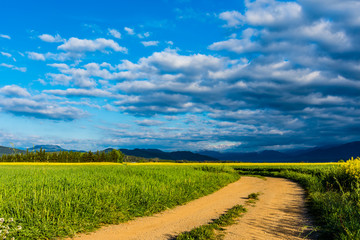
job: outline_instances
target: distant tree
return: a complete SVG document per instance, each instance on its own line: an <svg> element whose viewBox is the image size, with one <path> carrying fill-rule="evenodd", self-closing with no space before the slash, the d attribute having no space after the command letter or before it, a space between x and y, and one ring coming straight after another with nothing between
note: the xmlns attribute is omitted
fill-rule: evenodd
<svg viewBox="0 0 360 240"><path fill-rule="evenodd" d="M101 162L106 162L106 155L104 151L102 151L100 155L99 160Z"/></svg>
<svg viewBox="0 0 360 240"><path fill-rule="evenodd" d="M109 153L110 162L115 162L122 163L124 159L124 155L121 151L114 149Z"/></svg>

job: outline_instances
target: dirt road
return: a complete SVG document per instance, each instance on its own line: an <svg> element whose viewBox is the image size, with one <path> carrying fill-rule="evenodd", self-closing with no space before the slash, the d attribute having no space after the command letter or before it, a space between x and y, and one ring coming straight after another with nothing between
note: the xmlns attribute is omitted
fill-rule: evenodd
<svg viewBox="0 0 360 240"><path fill-rule="evenodd" d="M307 220L304 205L304 192L298 185L285 179L269 178L266 181L255 177L243 177L238 181L231 184L214 193L186 204L150 217L139 218L123 224L104 227L88 235L83 234L73 238L80 240L126 240L130 239L149 240L153 240L170 239L182 232L191 230L193 228L205 224L218 217L228 209L237 204L244 204L248 195L254 192L263 192L255 207L249 207L249 212L240 219L239 223L228 228L227 233L227 239L296 239L301 233L302 227L310 224Z"/></svg>
<svg viewBox="0 0 360 240"><path fill-rule="evenodd" d="M273 240L282 239L297 240L304 239L311 231L311 223L307 214L305 206L304 191L298 184L281 178L267 178L266 183L261 191L263 193L259 198L260 200L256 203L255 207L248 207L247 213L240 219L238 224L232 225L227 228L226 234L224 240Z"/></svg>

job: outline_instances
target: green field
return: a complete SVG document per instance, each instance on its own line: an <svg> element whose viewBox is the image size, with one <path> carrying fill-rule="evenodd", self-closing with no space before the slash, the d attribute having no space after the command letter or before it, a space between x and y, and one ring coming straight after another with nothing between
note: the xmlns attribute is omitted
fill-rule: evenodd
<svg viewBox="0 0 360 240"><path fill-rule="evenodd" d="M353 163L333 164L227 164L186 164L164 163L132 164L100 163L79 164L45 163L6 163L0 164L0 226L2 217L6 221L10 218L14 219L13 225L15 229L19 224L23 230L10 232L9 238L13 236L17 239L46 239L71 236L78 232L91 231L105 224L113 224L127 221L135 217L150 215L200 197L215 191L231 182L235 181L242 175L255 175L283 177L297 181L306 189L308 198L309 207L324 239L360 239L360 215L359 160L354 160Z"/></svg>
<svg viewBox="0 0 360 240"><path fill-rule="evenodd" d="M134 217L148 215L176 206L210 193L240 178L231 168L224 167L170 166L128 166L123 164L109 165L91 164L93 165L0 165L0 218L14 218L17 224L22 226L22 230L15 233L16 238L25 239L47 239L55 237L70 236L79 231L88 231L105 224L111 224L128 221Z"/></svg>

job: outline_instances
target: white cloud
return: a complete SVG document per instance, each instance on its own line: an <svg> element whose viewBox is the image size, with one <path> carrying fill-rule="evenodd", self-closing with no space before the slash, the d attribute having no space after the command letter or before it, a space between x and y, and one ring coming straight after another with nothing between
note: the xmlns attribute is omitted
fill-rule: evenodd
<svg viewBox="0 0 360 240"><path fill-rule="evenodd" d="M25 67L18 67L13 65L2 63L1 62L0 66L8 68L19 71L24 72L28 71L27 70L27 68Z"/></svg>
<svg viewBox="0 0 360 240"><path fill-rule="evenodd" d="M164 122L156 120L146 119L142 120L139 120L135 121L138 125L143 126L156 126L164 124Z"/></svg>
<svg viewBox="0 0 360 240"><path fill-rule="evenodd" d="M101 109L101 106L90 102L88 101L62 101L64 102L60 102L60 104L71 105L78 105L87 106L92 108Z"/></svg>
<svg viewBox="0 0 360 240"><path fill-rule="evenodd" d="M242 144L241 142L223 141L216 142L212 142L208 141L210 142L204 142L205 147L204 148L204 149L208 149L213 150L222 151L236 147L240 146Z"/></svg>
<svg viewBox="0 0 360 240"><path fill-rule="evenodd" d="M73 37L68 40L63 44L57 47L60 51L61 50L72 52L86 52L103 51L107 48L109 48L117 52L120 52L127 53L127 49L124 47L120 46L114 41L110 39L99 38L94 40L82 39L75 38Z"/></svg>
<svg viewBox="0 0 360 240"><path fill-rule="evenodd" d="M146 32L142 34L137 34L137 36L141 39L146 38L150 36L150 33L148 32Z"/></svg>
<svg viewBox="0 0 360 240"><path fill-rule="evenodd" d="M102 107L108 111L117 112L118 110L119 109L109 104L107 104Z"/></svg>
<svg viewBox="0 0 360 240"><path fill-rule="evenodd" d="M227 21L226 27L236 27L240 25L249 24L256 26L276 26L285 25L290 26L302 19L302 7L298 3L294 2L283 2L272 0L258 0L254 1L245 1L246 11L244 15L237 11L230 11L222 12L219 16L220 19Z"/></svg>
<svg viewBox="0 0 360 240"><path fill-rule="evenodd" d="M11 39L11 37L9 35L1 34L0 35L1 38Z"/></svg>
<svg viewBox="0 0 360 240"><path fill-rule="evenodd" d="M47 85L46 81L40 78L36 80L36 81L45 86L46 85Z"/></svg>
<svg viewBox="0 0 360 240"><path fill-rule="evenodd" d="M283 25L281 24L289 25L296 21L300 20L302 17L302 7L298 3L294 2L283 2L272 0L267 1L261 1L247 2L246 6L247 6L248 10L247 10L245 15L247 23L254 25L272 26L275 25Z"/></svg>
<svg viewBox="0 0 360 240"><path fill-rule="evenodd" d="M44 54L33 52L27 52L28 57L33 60L37 60L44 61L46 60Z"/></svg>
<svg viewBox="0 0 360 240"><path fill-rule="evenodd" d="M242 24L244 17L242 14L236 11L225 11L227 12L222 12L219 16L220 19L227 21L227 24L223 26L228 27L235 27Z"/></svg>
<svg viewBox="0 0 360 240"><path fill-rule="evenodd" d="M159 43L159 41L143 41L141 42L145 47L152 46L157 46Z"/></svg>
<svg viewBox="0 0 360 240"><path fill-rule="evenodd" d="M124 27L124 30L130 35L134 35L135 34L134 29L128 27Z"/></svg>
<svg viewBox="0 0 360 240"><path fill-rule="evenodd" d="M26 89L22 88L17 85L8 85L1 88L0 89L0 93L6 96L11 97L29 97L30 95L30 94Z"/></svg>
<svg viewBox="0 0 360 240"><path fill-rule="evenodd" d="M54 60L59 61L76 60L84 56L84 53L80 52L67 52L53 53L49 52L45 53L27 52L26 52L28 56L30 59L43 61L51 59Z"/></svg>
<svg viewBox="0 0 360 240"><path fill-rule="evenodd" d="M0 107L3 112L11 113L15 115L24 116L28 116L38 118L42 118L56 120L64 120L69 121L83 117L86 115L82 110L72 107L64 106L59 106L59 103L48 101L55 98L43 94L32 96L26 89L21 87L17 85L8 85L0 88Z"/></svg>
<svg viewBox="0 0 360 240"><path fill-rule="evenodd" d="M84 88L91 88L97 86L96 81L91 77L93 76L107 78L111 75L107 70L101 69L98 64L92 63L85 65L85 69L81 68L70 68L63 64L51 64L48 66L56 67L62 73L60 74L48 73L47 76L54 81L52 81L53 86L57 84L62 85L68 85L71 83L77 86Z"/></svg>
<svg viewBox="0 0 360 240"><path fill-rule="evenodd" d="M60 69L65 69L65 70L70 68L67 64L61 63L54 63L52 64L47 64L48 66Z"/></svg>
<svg viewBox="0 0 360 240"><path fill-rule="evenodd" d="M82 110L72 107L63 107L58 105L58 104L45 101L38 101L33 99L27 98L0 98L0 104L2 111L11 113L15 115L26 116L56 120L70 121L84 117L86 114Z"/></svg>
<svg viewBox="0 0 360 240"><path fill-rule="evenodd" d="M84 56L85 55L81 52L69 52L53 53L49 52L45 54L45 58L48 59L52 59L58 61L64 61L78 59Z"/></svg>
<svg viewBox="0 0 360 240"><path fill-rule="evenodd" d="M5 52L1 52L0 51L1 55L8 57L12 57L13 56L9 53Z"/></svg>
<svg viewBox="0 0 360 240"><path fill-rule="evenodd" d="M321 21L316 22L309 26L304 26L299 29L297 29L297 34L308 39L318 41L318 42L340 50L343 50L351 47L351 43L346 34L344 31L337 31L333 30L333 26L331 22L323 19L319 20Z"/></svg>
<svg viewBox="0 0 360 240"><path fill-rule="evenodd" d="M62 42L64 41L59 34L57 34L54 36L47 34L41 34L43 35L39 35L39 37L42 41L49 42Z"/></svg>
<svg viewBox="0 0 360 240"><path fill-rule="evenodd" d="M72 77L64 74L59 74L49 73L45 75L52 80L51 84L54 85L65 85L65 86L69 85L69 84L72 79Z"/></svg>
<svg viewBox="0 0 360 240"><path fill-rule="evenodd" d="M225 50L232 51L238 53L242 53L251 51L259 49L259 47L256 42L254 42L249 39L230 39L224 41L216 42L210 45L209 48L211 50Z"/></svg>
<svg viewBox="0 0 360 240"><path fill-rule="evenodd" d="M187 56L178 54L175 50L165 50L165 51L153 53L150 57L140 59L140 64L145 65L145 64L150 65L156 66L160 71L179 72L189 74L205 74L211 70L221 69L224 63L222 58L219 58L208 55L199 54L195 54Z"/></svg>
<svg viewBox="0 0 360 240"><path fill-rule="evenodd" d="M109 92L104 90L98 89L84 89L68 88L70 89L62 90L46 90L42 91L45 93L49 93L54 95L72 97L70 96L83 97L110 97L113 95Z"/></svg>
<svg viewBox="0 0 360 240"><path fill-rule="evenodd" d="M115 38L120 39L121 39L121 33L115 29L108 29L109 34Z"/></svg>

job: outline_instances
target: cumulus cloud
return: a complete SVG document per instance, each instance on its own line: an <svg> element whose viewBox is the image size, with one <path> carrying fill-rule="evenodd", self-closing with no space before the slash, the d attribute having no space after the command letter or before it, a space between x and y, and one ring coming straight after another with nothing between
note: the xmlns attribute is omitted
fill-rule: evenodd
<svg viewBox="0 0 360 240"><path fill-rule="evenodd" d="M271 0L263 1L246 1L247 8L244 14L234 11L229 11L221 13L218 17L228 22L226 27L236 27L240 25L243 27L237 39L236 35L230 39L213 43L208 48L212 50L226 50L238 53L267 53L282 50L289 53L294 45L299 49L310 48L306 51L314 51L309 47L317 46L328 52L337 54L345 49L348 52L355 49L356 45L354 39L356 31L349 26L345 26L345 22L351 25L345 18L341 19L339 17L341 10L338 9L336 15L334 7L324 13L324 8L318 11L314 11L309 5L315 6L317 1L312 1L312 5L308 1L292 2L287 2ZM354 4L353 8L357 8L359 4ZM352 19L353 22L357 20ZM344 6L344 4L339 5Z"/></svg>
<svg viewBox="0 0 360 240"><path fill-rule="evenodd" d="M232 28L238 32L230 38L211 44L208 48L215 51L229 51L250 59L250 63L241 68L234 67L212 73L212 77L225 80L238 79L239 87L228 90L226 96L227 100L222 102L228 110L213 107L209 116L216 120L222 120L236 124L240 122L255 128L254 134L248 133L248 138L245 142L257 144L270 144L255 140L260 134L271 136L272 142L283 146L287 140L292 139L294 145L299 144L294 138L296 136L303 140L307 134L307 141L317 145L316 136L328 136L334 141L340 140L341 130L346 124L348 128L354 128L353 122L359 117L353 114L349 117L349 113L360 100L350 88L359 89L357 70L351 67L358 60L354 60L359 53L356 49L357 44L355 40L358 36L357 22L357 18L349 8L349 4L359 11L359 5L352 1L346 3L335 0L331 3L323 1L310 1L288 2L267 0L263 1L246 1L246 8L243 14L235 10L222 13L218 17L227 22L226 27ZM273 133L281 133L279 137L274 137ZM312 131L300 130L305 127ZM265 111L256 112L260 109L267 109ZM243 111L244 105L249 110ZM347 115L347 119L342 118Z"/></svg>
<svg viewBox="0 0 360 240"><path fill-rule="evenodd" d="M300 31L298 34L307 39L319 42L321 44L329 46L331 48L336 48L336 50L342 50L351 48L351 42L349 38L344 31L340 30L338 31L333 28L333 24L329 21L324 20L323 18L309 26L304 26L299 29Z"/></svg>
<svg viewBox="0 0 360 240"><path fill-rule="evenodd" d="M82 110L72 107L65 107L59 106L55 104L40 102L30 99L21 98L1 99L0 97L0 106L2 111L14 114L14 115L27 116L38 118L42 118L54 120L64 120L69 121L73 120L78 119L85 116L84 112Z"/></svg>
<svg viewBox="0 0 360 240"><path fill-rule="evenodd" d="M247 24L258 26L277 26L285 24L287 25L296 23L302 19L302 6L295 2L282 2L273 0L261 1L257 0L252 2L248 1L246 3L247 10L244 17Z"/></svg>
<svg viewBox="0 0 360 240"><path fill-rule="evenodd" d="M39 35L39 38L43 41L52 43L57 42L62 42L64 41L59 34L57 34L54 36L47 34L41 34L43 35Z"/></svg>
<svg viewBox="0 0 360 240"><path fill-rule="evenodd" d="M11 57L13 56L9 53L5 52L0 52L1 55L5 56L10 58Z"/></svg>
<svg viewBox="0 0 360 240"><path fill-rule="evenodd" d="M25 89L16 85L8 85L0 88L0 111L11 113L15 115L55 120L64 120L69 121L84 117L86 114L82 110L69 106L61 106L55 102L51 102L43 96L39 95L33 96Z"/></svg>
<svg viewBox="0 0 360 240"><path fill-rule="evenodd" d="M134 29L128 27L124 27L124 30L130 35L134 35L135 33Z"/></svg>
<svg viewBox="0 0 360 240"><path fill-rule="evenodd" d="M113 95L109 92L104 90L98 89L84 89L68 88L70 89L62 90L45 90L42 92L46 93L60 96L73 97L110 97Z"/></svg>
<svg viewBox="0 0 360 240"><path fill-rule="evenodd" d="M228 11L220 13L219 18L223 20L227 21L227 24L224 26L227 27L235 27L241 25L243 21L244 17L242 14L237 11Z"/></svg>
<svg viewBox="0 0 360 240"><path fill-rule="evenodd" d="M72 84L75 86L86 88L91 88L97 85L93 77L100 77L106 79L112 78L112 74L110 74L108 70L104 69L100 69L100 65L95 63L89 63L84 66L84 68L74 68L69 66L65 64L47 64L50 66L58 69L62 73L47 73L48 78L52 79L54 85L58 84L61 85L67 85Z"/></svg>
<svg viewBox="0 0 360 240"><path fill-rule="evenodd" d="M18 67L10 64L2 63L1 62L0 66L14 70L22 72L26 72L27 70L27 68L25 67Z"/></svg>
<svg viewBox="0 0 360 240"><path fill-rule="evenodd" d="M223 141L218 141L216 142L205 142L203 149L207 149L219 151L222 151L236 147L238 147L242 144L241 142Z"/></svg>
<svg viewBox="0 0 360 240"><path fill-rule="evenodd" d="M222 67L224 63L222 58L219 58L207 55L200 54L196 54L188 56L179 54L174 50L165 50L165 51L153 53L150 57L140 59L140 65L144 65L149 64L154 66L164 72L176 72L183 73L181 72L198 74L206 70L208 71L218 69Z"/></svg>
<svg viewBox="0 0 360 240"><path fill-rule="evenodd" d="M54 85L61 85L68 86L70 83L73 77L62 74L48 73L47 75L46 73L46 77L51 80L51 84Z"/></svg>
<svg viewBox="0 0 360 240"><path fill-rule="evenodd" d="M138 125L143 126L158 126L163 124L164 122L156 120L146 119L142 120L137 120L135 121Z"/></svg>
<svg viewBox="0 0 360 240"><path fill-rule="evenodd" d="M245 38L246 39L231 39L214 43L209 46L210 51L211 50L225 50L232 51L238 53L244 53L248 52L257 51L259 46L257 43Z"/></svg>
<svg viewBox="0 0 360 240"><path fill-rule="evenodd" d="M303 17L302 6L295 2L282 2L273 0L269 0L263 1L258 0L256 1L246 1L246 9L245 14L242 14L236 10L223 12L219 14L219 18L227 22L226 27L236 27L242 25L249 24L255 26L270 26L277 27L285 24L287 25L296 23L302 20Z"/></svg>
<svg viewBox="0 0 360 240"><path fill-rule="evenodd" d="M109 34L115 38L120 39L121 39L121 34L118 30L114 29L110 29L109 27L108 32Z"/></svg>
<svg viewBox="0 0 360 240"><path fill-rule="evenodd" d="M0 35L1 38L9 39L10 41L11 37L9 35L1 34Z"/></svg>
<svg viewBox="0 0 360 240"><path fill-rule="evenodd" d="M76 98L89 98L96 103L90 103L86 106L125 113L135 122L130 128L110 129L108 142L114 144L132 142L173 146L183 146L192 149L202 148L224 150L228 149L285 148L291 146L316 145L319 141L319 136L334 141L357 139L360 132L357 124L360 120L359 104L360 76L359 47L360 7L357 1L311 0L291 1L257 0L245 1L246 9L230 9L217 15L223 22L218 27L225 27L230 36L209 45L210 54L190 53L168 48L137 59L122 59L114 64L110 59L106 62L78 61L74 64L60 63L66 59L74 59L85 56L85 52L106 51L125 52L114 40L100 39L93 40L72 38L57 47L62 53L27 53L30 58L41 60L55 60L59 62L47 64L55 70L46 75L50 85L42 94L55 98L61 98L62 103L55 103L49 100L44 101L63 115L62 107L67 108L71 114L74 105L86 105L87 99L77 103ZM34 99L27 90L17 86L10 85L0 89L1 101L9 101L9 106L18 106L21 99L25 99L20 112L27 106L43 117L52 118L44 113L50 110L43 105L35 106L39 99ZM157 41L143 41L144 46L158 45ZM135 35L134 29L125 28L126 34ZM110 35L121 37L112 29L108 29ZM62 85L68 87L52 89L51 85ZM145 33L138 33L136 37L145 38ZM81 114L71 117L75 119L85 115ZM176 124L169 124L174 117ZM15 66L1 64L10 68Z"/></svg>
<svg viewBox="0 0 360 240"><path fill-rule="evenodd" d="M150 33L148 32L146 32L142 34L140 33L136 35L141 39L146 38L150 36Z"/></svg>
<svg viewBox="0 0 360 240"><path fill-rule="evenodd" d="M143 41L141 42L145 47L152 46L157 46L159 43L159 41Z"/></svg>
<svg viewBox="0 0 360 240"><path fill-rule="evenodd" d="M27 52L28 57L33 60L37 60L44 61L46 60L44 54L33 52Z"/></svg>
<svg viewBox="0 0 360 240"><path fill-rule="evenodd" d="M29 97L30 95L30 93L24 88L20 87L17 85L7 85L1 88L0 89L0 94L10 97Z"/></svg>
<svg viewBox="0 0 360 240"><path fill-rule="evenodd" d="M114 91L125 92L125 96L113 103L121 110L135 115L152 116L159 114L168 115L191 113L196 114L205 112L213 120L212 124L216 126L217 133L201 135L219 139L216 143L223 141L244 143L240 145L228 146L236 148L261 146L267 148L273 146L289 145L294 146L303 144L305 134L309 144L316 144L318 135L324 135L324 129L337 128L333 130L325 130L337 137L342 128L336 121L346 122L348 128L355 128L354 123L360 118L354 112L347 121L343 116L349 116L351 109L355 109L360 100L356 95L356 89L360 89L358 65L356 45L356 32L349 30L342 21L348 21L348 19L335 18L333 12L323 13L317 17L312 13L310 18L309 8L300 2L266 1L248 1L246 11L242 15L235 10L218 16L227 21L227 27L236 29L237 33L230 38L210 45L208 49L230 51L239 55L231 55L232 59L199 54L189 55L182 55L173 50L157 52L136 62L124 61L117 66L111 66L114 71L126 72L128 76L115 85ZM260 136L271 139L272 143L258 140ZM301 130L305 128L312 129L311 133ZM348 24L352 28L357 24Z"/></svg>
<svg viewBox="0 0 360 240"><path fill-rule="evenodd" d="M61 50L72 52L88 52L103 51L108 48L113 50L117 52L120 52L127 53L127 49L124 47L119 46L116 42L110 39L99 38L94 40L82 39L80 39L72 37L63 44L57 47L60 51Z"/></svg>

